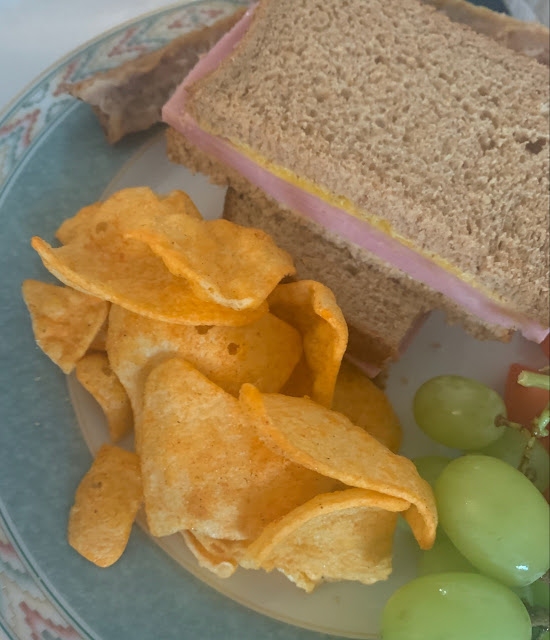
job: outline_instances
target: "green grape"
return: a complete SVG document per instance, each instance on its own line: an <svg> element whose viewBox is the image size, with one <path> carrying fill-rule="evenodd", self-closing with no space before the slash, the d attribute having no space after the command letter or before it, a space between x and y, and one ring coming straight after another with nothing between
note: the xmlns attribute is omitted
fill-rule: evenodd
<svg viewBox="0 0 550 640"><path fill-rule="evenodd" d="M403 532L406 532L412 536L413 535L410 526L404 517L400 516L397 520L397 524L396 526L397 530L399 530Z"/></svg>
<svg viewBox="0 0 550 640"><path fill-rule="evenodd" d="M478 449L485 446L498 439L503 433L502 427L495 426L495 418L500 415L505 416L506 410L502 398L492 389L472 379L459 376L446 375L433 378L424 383L418 390L415 396L413 406L415 419L419 427L432 439L449 447L467 450Z"/></svg>
<svg viewBox="0 0 550 640"><path fill-rule="evenodd" d="M504 428L502 437L490 444L486 447L476 452L477 453L498 458L518 469L526 446L530 436L528 433L511 428ZM528 465L525 474L535 485L543 493L550 483L550 460L549 455L545 448L537 441L531 451Z"/></svg>
<svg viewBox="0 0 550 640"><path fill-rule="evenodd" d="M543 607L550 610L550 588L548 584L541 580L538 580L531 585L533 597L533 604Z"/></svg>
<svg viewBox="0 0 550 640"><path fill-rule="evenodd" d="M522 587L515 587L511 589L519 596L521 600L532 606L540 606L550 611L550 586L540 579L530 584Z"/></svg>
<svg viewBox="0 0 550 640"><path fill-rule="evenodd" d="M524 602L532 606L534 603L534 598L533 594L532 585L530 584L520 587L511 587L512 591Z"/></svg>
<svg viewBox="0 0 550 640"><path fill-rule="evenodd" d="M444 470L436 482L435 491L440 524L458 550L480 571L510 586L523 586L536 580L546 572L550 563L550 552L548 541L550 534L550 514L548 505L542 495L524 475L509 465L495 458L472 454L453 460Z"/></svg>
<svg viewBox="0 0 550 640"><path fill-rule="evenodd" d="M520 599L509 589L488 577L477 574L461 573L441 573L418 578L398 589L387 602L382 615L381 636L383 640L531 640L531 625L529 616Z"/></svg>
<svg viewBox="0 0 550 640"><path fill-rule="evenodd" d="M413 459L413 463L414 463L420 476L430 484L433 489L436 480L443 469L452 459L440 456L426 456ZM412 534L410 527L407 522L403 517L399 517L397 523L397 528Z"/></svg>
<svg viewBox="0 0 550 640"><path fill-rule="evenodd" d="M413 459L413 463L414 463L420 476L430 484L433 488L437 479L444 468L451 462L452 458L440 456L424 456Z"/></svg>
<svg viewBox="0 0 550 640"><path fill-rule="evenodd" d="M529 585L520 589L512 589L517 593L521 600L532 608L531 610L535 616L532 620L532 625L548 625L550 613L550 589L548 584L540 579ZM544 632L541 627L534 628L532 638L538 640L550 640L548 632Z"/></svg>
<svg viewBox="0 0 550 640"><path fill-rule="evenodd" d="M420 552L420 556L417 566L418 576L440 573L455 572L478 573L477 569L457 550L448 537L440 528L437 535L434 545L430 550Z"/></svg>
<svg viewBox="0 0 550 640"><path fill-rule="evenodd" d="M433 490L436 481L442 471L452 459L441 456L424 456L413 459L413 463L414 463L420 476L430 484ZM397 523L397 528L412 534L412 532L406 520L402 517L399 517Z"/></svg>

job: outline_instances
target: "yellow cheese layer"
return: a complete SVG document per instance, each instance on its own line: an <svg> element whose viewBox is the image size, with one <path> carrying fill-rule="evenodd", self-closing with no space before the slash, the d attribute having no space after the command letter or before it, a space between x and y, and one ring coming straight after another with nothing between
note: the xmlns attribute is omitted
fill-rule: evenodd
<svg viewBox="0 0 550 640"><path fill-rule="evenodd" d="M242 143L229 139L232 146L249 159L259 166L288 183L319 198L328 204L336 207L360 220L366 221L374 228L379 230L406 247L427 258L441 268L467 283L490 299L501 304L507 304L504 300L478 283L474 276L463 272L444 258L433 253L420 250L411 240L397 233L389 222L360 209L345 196L337 196L326 189L282 166L275 164Z"/></svg>

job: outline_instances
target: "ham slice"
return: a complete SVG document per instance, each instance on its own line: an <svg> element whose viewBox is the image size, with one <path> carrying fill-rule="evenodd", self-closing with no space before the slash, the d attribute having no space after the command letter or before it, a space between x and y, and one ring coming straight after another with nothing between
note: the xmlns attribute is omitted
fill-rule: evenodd
<svg viewBox="0 0 550 640"><path fill-rule="evenodd" d="M519 329L527 339L542 343L550 330L525 315L514 312L501 303L490 299L484 293L420 254L362 220L271 173L239 151L226 140L203 131L186 110L187 87L217 68L224 59L231 54L248 29L254 10L252 6L241 19L195 66L163 109L163 120L182 134L195 146L218 161L231 167L280 203L310 218L353 243L371 252L447 297L486 322L510 329Z"/></svg>

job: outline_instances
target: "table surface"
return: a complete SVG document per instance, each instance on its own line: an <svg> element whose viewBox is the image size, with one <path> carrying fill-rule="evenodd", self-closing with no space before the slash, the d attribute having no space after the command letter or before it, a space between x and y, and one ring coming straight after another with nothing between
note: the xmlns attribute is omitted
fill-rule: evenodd
<svg viewBox="0 0 550 640"><path fill-rule="evenodd" d="M0 0L0 111L33 81L35 77L71 50L107 30L127 20L169 4L169 0ZM525 19L535 19L536 15L531 12L529 5L537 9L539 5L547 8L548 0L504 0L511 12ZM501 0L493 1L485 4L502 5ZM541 14L539 19L546 20Z"/></svg>

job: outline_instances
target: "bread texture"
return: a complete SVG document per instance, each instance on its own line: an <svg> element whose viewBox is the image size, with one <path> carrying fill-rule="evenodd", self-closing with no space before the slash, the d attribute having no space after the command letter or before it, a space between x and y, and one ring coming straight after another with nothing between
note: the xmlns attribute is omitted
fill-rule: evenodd
<svg viewBox="0 0 550 640"><path fill-rule="evenodd" d="M332 194L345 197L365 220L390 224L394 236L432 258L443 262L454 272L512 310L547 325L549 304L548 161L548 69L537 62L521 56L414 0L263 0L258 6L250 28L234 53L213 72L191 87L188 110L203 129L237 143Z"/></svg>
<svg viewBox="0 0 550 640"><path fill-rule="evenodd" d="M109 143L114 144L127 134L145 130L161 120L161 108L181 81L199 59L244 14L244 8L237 8L233 13L211 24L180 36L165 46L153 52L141 55L109 71L97 73L79 82L65 84L63 90L91 105L99 120ZM548 29L540 24L523 22L472 4L464 0L422 0L445 13L453 20L467 24L477 31L488 35L506 46L531 57L546 65L550 64L549 53L550 42Z"/></svg>

